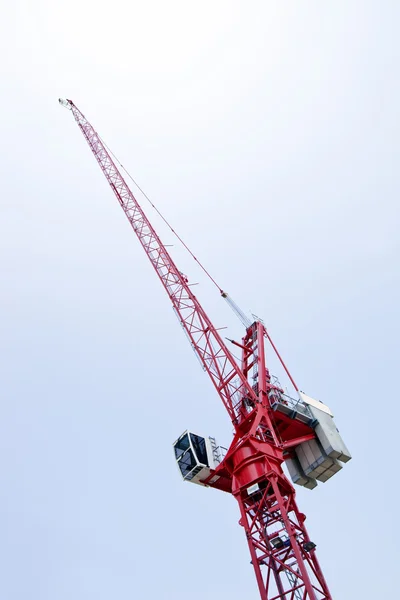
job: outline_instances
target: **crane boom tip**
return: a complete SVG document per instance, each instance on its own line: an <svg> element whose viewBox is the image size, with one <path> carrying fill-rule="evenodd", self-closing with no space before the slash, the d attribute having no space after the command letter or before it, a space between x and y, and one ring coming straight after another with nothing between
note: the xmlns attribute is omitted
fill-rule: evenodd
<svg viewBox="0 0 400 600"><path fill-rule="evenodd" d="M68 100L64 100L66 99L59 98L59 104L68 109L71 110L71 102Z"/></svg>

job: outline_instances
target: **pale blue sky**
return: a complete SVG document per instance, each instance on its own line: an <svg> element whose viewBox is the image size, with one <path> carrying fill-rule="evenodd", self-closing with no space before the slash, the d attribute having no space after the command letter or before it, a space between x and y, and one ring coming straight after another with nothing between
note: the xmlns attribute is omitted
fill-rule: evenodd
<svg viewBox="0 0 400 600"><path fill-rule="evenodd" d="M175 600L190 592L191 600L256 599L258 595L235 500L216 491L181 483L170 446L186 427L229 444L231 434L229 419L180 330L165 294L73 120L57 103L58 96L72 98L213 274L241 306L263 317L301 388L331 406L339 428L355 458L335 477L312 492L299 489L298 499L335 600L397 598L398 518L396 374L398 369L399 238L399 2L344 1L121 2L17 0L3 9L0 40L3 60L1 81L2 181L0 236L2 281L1 320L2 409L0 419L0 600L130 600L134 598ZM241 327L191 260L176 246L172 253L191 280L202 283L196 291L217 326L229 325L229 335L240 337ZM173 243L171 235L150 212L164 242Z"/></svg>

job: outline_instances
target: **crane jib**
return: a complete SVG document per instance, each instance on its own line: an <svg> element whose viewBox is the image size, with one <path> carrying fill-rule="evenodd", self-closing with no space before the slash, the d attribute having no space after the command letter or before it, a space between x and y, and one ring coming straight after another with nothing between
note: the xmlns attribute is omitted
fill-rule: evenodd
<svg viewBox="0 0 400 600"><path fill-rule="evenodd" d="M71 100L67 100L73 115L92 151L110 186L117 198L149 259L168 294L193 347L203 366L209 375L225 406L233 423L237 421L234 407L239 388L247 388L248 395L255 395L233 356L226 346L202 307L192 292L187 278L180 272L166 248L161 241L137 200L134 196L98 134L93 127ZM239 379L240 384L235 387L225 382L234 376Z"/></svg>

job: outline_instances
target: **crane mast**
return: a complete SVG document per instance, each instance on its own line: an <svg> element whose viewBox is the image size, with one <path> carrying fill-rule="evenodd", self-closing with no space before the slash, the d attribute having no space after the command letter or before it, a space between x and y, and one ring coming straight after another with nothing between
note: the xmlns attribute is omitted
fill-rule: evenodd
<svg viewBox="0 0 400 600"><path fill-rule="evenodd" d="M241 349L242 358L240 366L227 347L193 292L189 281L179 270L134 196L102 140L89 122L71 100L60 100L61 104L70 110L167 293L177 317L202 365L210 378L229 415L234 427L234 436L226 455L214 462L212 467L201 470L201 465L191 472L202 478L195 482L230 493L237 499L240 511L240 525L244 528L261 600L331 600L332 598L316 556L315 545L310 539L305 526L305 516L297 507L295 490L283 471L283 462L291 460L298 466L297 449L312 444L322 445L316 439L315 418L308 418L314 408L298 404L288 411L287 407L293 399L289 398L270 374L266 364L265 345L270 339L263 322L256 320L248 326L241 342L233 342ZM180 437L182 449L175 452L180 459L191 443L187 434ZM305 487L312 487L314 470L309 477L304 475ZM329 468L333 469L338 460L330 459ZM317 480L325 481L318 471ZM314 412L321 408L318 404Z"/></svg>

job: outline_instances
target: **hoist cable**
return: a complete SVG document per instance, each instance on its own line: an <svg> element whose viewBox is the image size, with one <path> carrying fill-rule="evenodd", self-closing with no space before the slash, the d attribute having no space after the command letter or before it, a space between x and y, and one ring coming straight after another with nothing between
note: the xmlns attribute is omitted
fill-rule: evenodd
<svg viewBox="0 0 400 600"><path fill-rule="evenodd" d="M144 191L130 174L111 150L104 141L104 140L100 138L102 142L107 149L119 165L131 180L137 188L143 195L152 207L161 218L171 231L192 257L197 263L207 276L217 288L222 295L224 293L222 289L198 259L179 235L173 228L167 220L159 210L150 199Z"/></svg>

